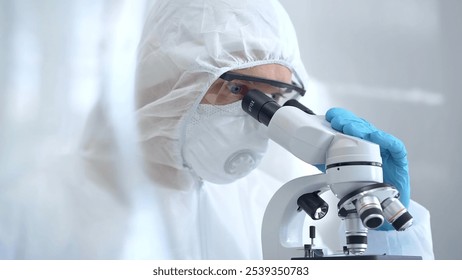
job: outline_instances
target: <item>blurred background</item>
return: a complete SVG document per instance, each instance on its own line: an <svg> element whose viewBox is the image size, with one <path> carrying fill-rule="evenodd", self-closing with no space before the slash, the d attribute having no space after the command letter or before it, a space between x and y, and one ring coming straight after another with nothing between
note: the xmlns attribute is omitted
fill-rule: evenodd
<svg viewBox="0 0 462 280"><path fill-rule="evenodd" d="M462 167L458 144L462 133L457 111L462 103L460 92L462 67L462 1L412 0L401 1L355 0L350 1L330 0L280 0L291 16L297 31L303 59L312 81L308 86L312 109L320 115L331 106L346 107L382 129L395 135L406 143L409 156L413 199L425 206L431 212L435 258L440 259L462 259L462 241L458 237L462 229L458 205L462 200L462 195L458 190L462 175L458 168ZM41 195L39 191L31 192L29 186L47 178L30 174L46 168L43 163L75 149L90 111L98 100L105 108L104 113L116 121L124 122L129 114L136 49L145 15L153 0L88 0L70 1L48 0L0 0L0 219L13 221L17 207L30 207L21 197ZM1 227L0 236L1 240L12 240L13 233ZM15 208L10 207L11 199L17 200Z"/></svg>

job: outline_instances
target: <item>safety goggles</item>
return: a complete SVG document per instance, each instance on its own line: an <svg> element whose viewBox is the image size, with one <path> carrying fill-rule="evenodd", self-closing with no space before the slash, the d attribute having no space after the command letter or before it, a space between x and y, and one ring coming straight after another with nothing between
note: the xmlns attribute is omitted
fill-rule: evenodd
<svg viewBox="0 0 462 280"><path fill-rule="evenodd" d="M234 72L226 72L220 76L218 80L213 84L204 98L205 103L220 105L226 105L241 100L247 92L254 89L258 90L266 94L275 100L279 105L283 105L288 100L293 99L297 99L305 94L305 89L301 86L296 85L296 83L290 84L278 81L253 76L245 75Z"/></svg>

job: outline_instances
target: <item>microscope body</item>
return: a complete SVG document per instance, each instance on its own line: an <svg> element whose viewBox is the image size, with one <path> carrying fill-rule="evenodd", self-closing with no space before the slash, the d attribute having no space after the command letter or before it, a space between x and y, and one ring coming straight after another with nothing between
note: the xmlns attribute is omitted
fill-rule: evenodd
<svg viewBox="0 0 462 280"><path fill-rule="evenodd" d="M295 106L280 106L257 91L251 92L243 99L242 108L259 121L268 126L268 137L297 157L310 164L326 164L326 173L297 178L286 183L274 194L265 211L262 227L262 246L264 259L282 259L307 258L315 257L306 251L307 245L303 243L303 230L306 214L314 220L322 219L330 208L320 195L327 191L331 191L339 201L337 205L337 213L339 218L345 221L346 246L342 249L345 256L362 256L367 248L367 230L378 228L385 222L389 222L398 231L404 230L412 225L412 217L398 199L399 193L395 187L383 183L382 161L379 146L367 141L340 133L332 129L323 116L310 115Z"/></svg>

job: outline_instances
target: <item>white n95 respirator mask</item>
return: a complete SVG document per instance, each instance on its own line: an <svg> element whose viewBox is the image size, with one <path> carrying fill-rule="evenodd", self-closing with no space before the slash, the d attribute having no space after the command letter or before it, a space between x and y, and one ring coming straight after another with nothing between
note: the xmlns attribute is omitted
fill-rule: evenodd
<svg viewBox="0 0 462 280"><path fill-rule="evenodd" d="M227 184L245 176L258 166L268 146L268 139L265 126L259 123L241 109L241 100L227 105L220 105L200 104L187 123L184 143L183 148L183 155L186 165L190 167L194 173L204 180L212 183L221 184Z"/></svg>

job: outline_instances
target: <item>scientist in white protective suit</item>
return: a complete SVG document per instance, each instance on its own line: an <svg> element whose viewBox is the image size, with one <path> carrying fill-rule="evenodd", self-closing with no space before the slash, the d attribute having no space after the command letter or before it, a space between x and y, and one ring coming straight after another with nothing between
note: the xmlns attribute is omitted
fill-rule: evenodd
<svg viewBox="0 0 462 280"><path fill-rule="evenodd" d="M291 21L281 5L275 0L157 0L147 18L139 45L135 96L127 93L134 103L112 108L103 97L99 100L88 120L78 153L50 158L37 170L23 173L0 188L0 259L262 259L261 230L265 208L276 190L291 179L318 173L318 169L299 160L266 138L266 127L241 110L240 101L249 89L257 89L268 94L280 104L291 98L298 98L304 103L305 87L310 82L300 57L296 36ZM398 139L379 130L346 110L334 108L324 114L334 129L380 144L383 163L384 181L397 187L401 194L400 199L414 217L414 225L403 233L385 229L369 231L368 254L416 255L428 260L433 258L429 211L410 199L410 188L405 146ZM327 241L343 239L340 220L335 215L318 221L319 237L332 250L341 249ZM315 245L324 246L318 239Z"/></svg>
<svg viewBox="0 0 462 280"><path fill-rule="evenodd" d="M164 219L157 224L163 231L164 259L262 259L261 226L265 207L276 190L290 179L313 172L305 166L273 150L265 134L265 127L241 110L240 100L248 89L257 89L270 95L279 103L304 94L303 86L309 82L305 68L301 61L295 32L291 22L283 7L276 1L260 0L254 1L238 0L164 0L156 2L145 24L139 48L136 84L136 117L144 169L159 198L157 210ZM397 139L381 131L346 110L336 108L328 111L326 117L335 129L380 144L382 154L385 182L396 186L401 192L400 199L414 216L414 225L404 233L385 229L370 231L368 253L418 255L426 259L433 259L429 212L411 199L405 146ZM264 156L264 168L258 166Z"/></svg>

